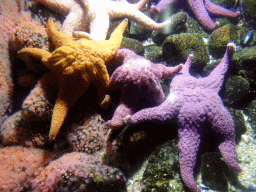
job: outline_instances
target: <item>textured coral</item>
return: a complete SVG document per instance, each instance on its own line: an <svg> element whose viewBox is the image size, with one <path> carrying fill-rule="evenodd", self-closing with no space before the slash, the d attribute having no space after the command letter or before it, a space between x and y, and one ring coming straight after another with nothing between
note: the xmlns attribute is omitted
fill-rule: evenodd
<svg viewBox="0 0 256 192"><path fill-rule="evenodd" d="M42 168L38 170L36 174L36 178L32 182L32 187L33 191L42 191L46 192L55 191L76 191L74 190L83 191L87 190L90 191L120 191L124 190L125 186L125 178L122 172L116 168L113 168L106 165L103 165L99 157L100 156L94 156L79 152L74 152L65 154L57 160L51 162L46 168Z"/></svg>
<svg viewBox="0 0 256 192"><path fill-rule="evenodd" d="M83 151L89 153L94 153L99 150L104 146L105 142L105 138L108 130L105 126L104 124L105 122L102 118L100 114L94 113L82 119L78 124L76 123L72 123L70 127L67 130L67 140L73 151Z"/></svg>
<svg viewBox="0 0 256 192"><path fill-rule="evenodd" d="M31 180L35 177L35 172L38 168L43 167L48 164L51 158L50 156L46 157L44 151L39 149L29 148L25 148L17 146L18 147L7 147L0 150L0 191L13 191L17 192L26 191L30 188L30 184Z"/></svg>

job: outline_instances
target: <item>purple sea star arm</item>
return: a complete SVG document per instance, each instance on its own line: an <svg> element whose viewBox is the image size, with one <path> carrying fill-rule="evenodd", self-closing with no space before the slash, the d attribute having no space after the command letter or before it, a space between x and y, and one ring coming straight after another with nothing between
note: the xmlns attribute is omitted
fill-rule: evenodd
<svg viewBox="0 0 256 192"><path fill-rule="evenodd" d="M197 155L201 139L200 136L202 133L202 124L206 119L205 117L206 111L196 102L192 100L190 102L186 102L182 107L180 111L178 116L179 122L178 136L179 140L178 146L179 150L179 158L181 174L183 180L188 187L193 190L197 190L198 188L193 175L195 166L196 165ZM200 104L204 105L205 101Z"/></svg>
<svg viewBox="0 0 256 192"><path fill-rule="evenodd" d="M191 9L195 16L202 25L208 29L213 30L217 28L218 27L218 23L213 22L208 13L205 7L203 0L187 0L188 3Z"/></svg>
<svg viewBox="0 0 256 192"><path fill-rule="evenodd" d="M223 141L219 144L219 149L226 163L235 171L239 172L242 170L241 169L237 162L236 148L235 145L235 134L234 123L232 119L232 117L228 111L223 105L219 106L214 106L213 104L207 107L211 108L210 109L210 111L211 117L209 114L208 118L209 118L212 125L213 129L223 137Z"/></svg>
<svg viewBox="0 0 256 192"><path fill-rule="evenodd" d="M171 104L169 100L165 100L160 106L158 106L150 108L143 109L137 112L130 116L126 116L125 121L126 123L130 125L135 125L144 122L148 122L157 123L164 122L173 118L176 113L176 111L175 107L171 108L170 107Z"/></svg>
<svg viewBox="0 0 256 192"><path fill-rule="evenodd" d="M153 6L155 5L152 5L151 8L154 14L161 12L164 8L170 4L175 3L173 2L177 2L177 0L160 0L157 5Z"/></svg>
<svg viewBox="0 0 256 192"><path fill-rule="evenodd" d="M153 69L155 74L159 74L159 78L162 79L167 78L176 74L180 73L181 69L182 71L183 66L184 65L180 64L174 67L167 67L161 64L151 64L152 66L151 68Z"/></svg>
<svg viewBox="0 0 256 192"><path fill-rule="evenodd" d="M113 115L113 118L110 120L106 122L106 126L109 128L114 129L119 128L123 125L125 124L124 119L127 115L131 115L135 112L130 108L125 104L126 103L120 102L118 106Z"/></svg>
<svg viewBox="0 0 256 192"><path fill-rule="evenodd" d="M229 64L233 55L233 53L235 50L236 49L234 44L232 43L228 43L226 51L221 61L218 65L218 66L214 68L212 72L208 75L207 79L210 80L208 84L208 87L214 89L215 89L216 92L220 92L219 91L223 83L224 78L226 73L229 66Z"/></svg>
<svg viewBox="0 0 256 192"><path fill-rule="evenodd" d="M179 142L178 146L179 150L179 158L181 175L185 184L191 189L195 191L199 188L198 187L193 175L195 166L196 164L196 157L200 142L200 135L196 133L196 128L194 127L187 127L190 125L185 125L187 126L179 130Z"/></svg>
<svg viewBox="0 0 256 192"><path fill-rule="evenodd" d="M238 16L241 13L239 12L235 12L227 9L214 3L209 0L205 0L205 6L207 10L210 14L215 15L224 16L233 17L233 18Z"/></svg>

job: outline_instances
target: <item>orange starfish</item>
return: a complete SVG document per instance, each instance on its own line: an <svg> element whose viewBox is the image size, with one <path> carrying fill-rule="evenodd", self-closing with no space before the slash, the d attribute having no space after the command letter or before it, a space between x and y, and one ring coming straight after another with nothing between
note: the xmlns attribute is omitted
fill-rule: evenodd
<svg viewBox="0 0 256 192"><path fill-rule="evenodd" d="M97 89L98 95L98 102L101 103L105 96L109 82L109 75L105 63L111 60L115 55L121 44L124 32L128 23L128 19L124 19L112 34L109 40L93 40L88 36L84 36L84 38L77 40L71 36L58 31L57 30L51 17L48 21L47 28L49 37L53 43L58 48L52 53L41 49L33 48L24 48L19 53L20 55L27 54L42 60L43 64L55 73L57 79L59 84L59 91L53 112L49 137L50 140L54 140L56 137L64 121L68 111L74 104L81 95L85 93L90 84L94 84Z"/></svg>

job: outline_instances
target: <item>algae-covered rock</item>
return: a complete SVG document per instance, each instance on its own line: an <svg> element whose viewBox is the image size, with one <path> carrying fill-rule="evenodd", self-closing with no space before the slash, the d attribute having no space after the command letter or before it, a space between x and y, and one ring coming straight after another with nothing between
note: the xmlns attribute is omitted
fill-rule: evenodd
<svg viewBox="0 0 256 192"><path fill-rule="evenodd" d="M253 130L256 135L256 109L255 111L256 107L256 100L253 100L252 102L245 107L244 111L243 111L246 116L248 116L248 120L252 129L253 129Z"/></svg>
<svg viewBox="0 0 256 192"><path fill-rule="evenodd" d="M144 56L147 60L148 59L153 62L160 62L162 59L162 48L158 46L152 45L148 46L145 47L145 52Z"/></svg>
<svg viewBox="0 0 256 192"><path fill-rule="evenodd" d="M188 14L184 12L179 12L165 19L167 20L171 20L172 22L170 25L166 26L163 30L159 31L153 31L152 34L152 39L156 44L161 45L165 39L166 38L170 35L176 33L178 33L186 28L185 25L187 23L188 19ZM163 21L159 21L157 22L161 22Z"/></svg>
<svg viewBox="0 0 256 192"><path fill-rule="evenodd" d="M209 54L207 48L205 44L202 36L196 33L182 33L184 34L179 34L171 35L165 39L165 40L162 47L163 49L163 58L173 65L175 65L179 63L184 63L186 60L189 54L193 54L194 56L193 62L191 68L193 70L197 72L199 72L204 68L206 64L209 60Z"/></svg>
<svg viewBox="0 0 256 192"><path fill-rule="evenodd" d="M132 50L137 54L142 55L144 54L144 49L143 45L140 41L130 38L124 37L120 48L128 48Z"/></svg>
<svg viewBox="0 0 256 192"><path fill-rule="evenodd" d="M256 24L256 1L254 0L244 0L240 2L242 3L241 4L245 19L248 21L253 23Z"/></svg>
<svg viewBox="0 0 256 192"><path fill-rule="evenodd" d="M212 32L209 38L209 53L215 58L220 58L224 55L226 48L226 47L229 42L237 42L239 34L239 28L236 26L232 24L228 24Z"/></svg>
<svg viewBox="0 0 256 192"><path fill-rule="evenodd" d="M234 106L238 104L239 104L239 102L245 95L249 93L249 83L247 80L240 76L233 76L229 78L228 78L226 83L225 85L224 102L225 104L230 106Z"/></svg>
<svg viewBox="0 0 256 192"><path fill-rule="evenodd" d="M182 184L182 180L180 174L178 158L178 153L177 140L170 140L157 148L148 159L148 164L145 171L143 176L143 180L145 185L145 191L163 191L167 192L176 191L184 191L184 185Z"/></svg>
<svg viewBox="0 0 256 192"><path fill-rule="evenodd" d="M252 46L254 47L247 47L243 49L236 51L233 56L232 61L233 64L237 73L247 80L250 84L250 87L254 89L256 89L256 64L255 66L256 60L256 46Z"/></svg>

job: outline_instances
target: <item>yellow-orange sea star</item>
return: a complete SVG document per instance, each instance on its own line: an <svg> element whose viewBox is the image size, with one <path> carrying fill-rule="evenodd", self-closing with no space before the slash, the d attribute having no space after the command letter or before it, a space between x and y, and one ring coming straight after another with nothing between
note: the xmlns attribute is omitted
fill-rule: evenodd
<svg viewBox="0 0 256 192"><path fill-rule="evenodd" d="M55 51L51 53L42 49L32 48L24 48L18 53L21 55L30 55L42 60L43 64L55 73L59 86L59 91L53 112L49 137L50 140L54 140L58 133L64 121L68 111L80 96L85 93L90 84L94 84L97 89L98 97L98 102L101 103L105 96L109 82L109 75L105 63L111 60L115 55L119 48L122 41L124 31L128 23L128 19L124 19L112 34L109 40L93 40L88 36L78 40L67 34L60 32L55 28L53 20L50 18L47 25L47 32L51 40L56 47Z"/></svg>

